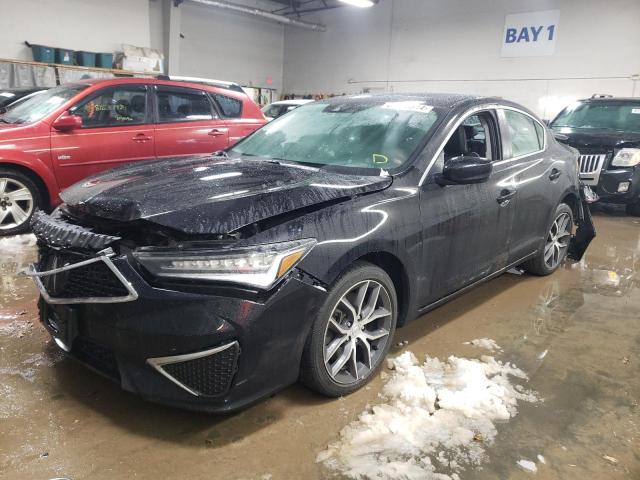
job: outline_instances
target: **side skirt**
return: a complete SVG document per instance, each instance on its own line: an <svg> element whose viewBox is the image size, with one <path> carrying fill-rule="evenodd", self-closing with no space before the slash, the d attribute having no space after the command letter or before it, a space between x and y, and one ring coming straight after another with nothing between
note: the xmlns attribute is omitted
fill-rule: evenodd
<svg viewBox="0 0 640 480"><path fill-rule="evenodd" d="M452 300L483 283L499 276L508 270L521 264L530 258L536 255L538 251L534 251L518 260L495 272L440 299L432 303L418 309L418 315L421 315L430 311Z"/></svg>

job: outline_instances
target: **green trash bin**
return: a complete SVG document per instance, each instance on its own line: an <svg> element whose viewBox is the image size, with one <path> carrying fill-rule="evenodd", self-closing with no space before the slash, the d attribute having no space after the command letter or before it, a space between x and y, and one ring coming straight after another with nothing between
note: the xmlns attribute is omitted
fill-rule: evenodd
<svg viewBox="0 0 640 480"><path fill-rule="evenodd" d="M34 61L38 62L47 63L54 63L55 59L55 50L53 47L43 46L45 45L30 44L29 42L25 42L26 45L31 48Z"/></svg>
<svg viewBox="0 0 640 480"><path fill-rule="evenodd" d="M113 66L113 54L111 53L97 53L96 56L96 67L105 68L111 69Z"/></svg>
<svg viewBox="0 0 640 480"><path fill-rule="evenodd" d="M73 50L60 48L55 48L55 63L69 65L73 64Z"/></svg>
<svg viewBox="0 0 640 480"><path fill-rule="evenodd" d="M75 63L78 65L88 67L96 67L96 53L83 51L75 51Z"/></svg>

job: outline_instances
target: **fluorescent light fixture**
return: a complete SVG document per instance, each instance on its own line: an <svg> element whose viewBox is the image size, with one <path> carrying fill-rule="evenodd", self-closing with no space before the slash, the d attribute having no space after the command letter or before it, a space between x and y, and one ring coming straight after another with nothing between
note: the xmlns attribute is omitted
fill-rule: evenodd
<svg viewBox="0 0 640 480"><path fill-rule="evenodd" d="M340 2L353 6L362 8L366 8L374 6L375 2L372 0L339 0Z"/></svg>

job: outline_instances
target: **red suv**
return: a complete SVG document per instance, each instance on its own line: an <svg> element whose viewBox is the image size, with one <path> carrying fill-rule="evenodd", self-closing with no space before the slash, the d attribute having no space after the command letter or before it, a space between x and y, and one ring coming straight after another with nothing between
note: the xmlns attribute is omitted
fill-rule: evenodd
<svg viewBox="0 0 640 480"><path fill-rule="evenodd" d="M259 108L236 84L214 81L179 81L163 79L127 78L82 81L53 88L11 109L0 117L0 235L18 234L28 229L30 217L36 208L49 209L60 203L59 191L92 174L133 161L211 153L229 147L267 122Z"/></svg>

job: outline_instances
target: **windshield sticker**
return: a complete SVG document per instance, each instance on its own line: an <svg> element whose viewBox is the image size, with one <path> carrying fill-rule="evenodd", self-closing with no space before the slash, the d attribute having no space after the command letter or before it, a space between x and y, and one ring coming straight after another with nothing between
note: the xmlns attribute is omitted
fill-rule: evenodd
<svg viewBox="0 0 640 480"><path fill-rule="evenodd" d="M640 114L640 108L632 108L631 113L634 114Z"/></svg>
<svg viewBox="0 0 640 480"><path fill-rule="evenodd" d="M10 92L2 92L0 95L2 97L6 97L10 98L15 96L15 94Z"/></svg>
<svg viewBox="0 0 640 480"><path fill-rule="evenodd" d="M397 102L388 102L382 105L382 109L390 109L400 111L414 112L421 113L428 113L432 111L433 107L425 104L420 101L399 101Z"/></svg>
<svg viewBox="0 0 640 480"><path fill-rule="evenodd" d="M373 154L373 163L376 164L385 164L389 161L387 156L380 154Z"/></svg>

